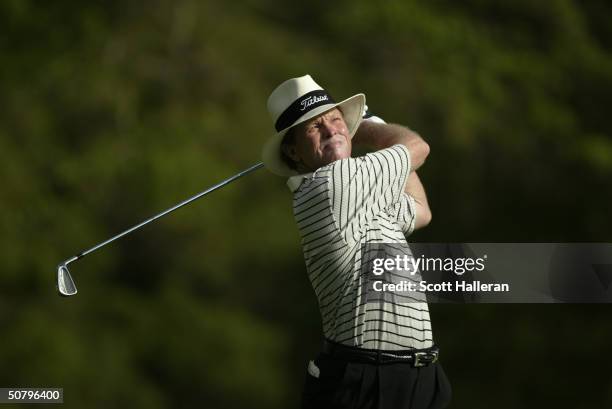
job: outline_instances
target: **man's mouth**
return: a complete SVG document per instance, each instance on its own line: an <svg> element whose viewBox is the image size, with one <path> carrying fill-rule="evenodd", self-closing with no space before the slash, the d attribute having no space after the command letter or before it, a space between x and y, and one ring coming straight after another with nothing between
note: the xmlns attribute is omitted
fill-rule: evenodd
<svg viewBox="0 0 612 409"><path fill-rule="evenodd" d="M341 145L342 143L342 141L340 140L332 140L325 144L323 148L325 149L329 148L333 148Z"/></svg>

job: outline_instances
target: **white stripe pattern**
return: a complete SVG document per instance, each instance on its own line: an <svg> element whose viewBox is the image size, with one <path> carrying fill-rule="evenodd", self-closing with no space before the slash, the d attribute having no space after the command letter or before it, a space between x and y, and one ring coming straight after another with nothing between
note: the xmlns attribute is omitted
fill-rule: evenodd
<svg viewBox="0 0 612 409"><path fill-rule="evenodd" d="M398 243L407 248L406 237L414 230L415 216L415 200L404 192L404 186L410 170L410 156L407 148L401 144L362 157L340 160L318 169L314 173L290 178L289 183L294 189L293 213L302 237L302 244L308 275L318 300L322 321L324 336L328 339L348 345L371 349L394 350L431 347L433 342L427 302L411 302L407 297L391 293L383 297L375 295L362 273L362 246L367 243Z"/></svg>

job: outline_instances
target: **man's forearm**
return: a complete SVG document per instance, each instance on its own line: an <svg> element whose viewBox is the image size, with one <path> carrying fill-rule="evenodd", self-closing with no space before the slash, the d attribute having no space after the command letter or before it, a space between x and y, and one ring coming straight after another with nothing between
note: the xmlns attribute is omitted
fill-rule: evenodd
<svg viewBox="0 0 612 409"><path fill-rule="evenodd" d="M367 121L363 121L353 139L353 144L359 146L363 146L367 149L375 151L387 148L397 144L402 144L407 147L410 153L412 170L418 169L424 162L429 152L429 147L425 141L416 133L403 126L392 124L383 124Z"/></svg>
<svg viewBox="0 0 612 409"><path fill-rule="evenodd" d="M411 172L407 179L405 187L405 192L413 198L415 202L415 210L416 216L415 225L415 229L418 229L427 225L431 222L432 216L429 206L426 193L422 183L416 172Z"/></svg>

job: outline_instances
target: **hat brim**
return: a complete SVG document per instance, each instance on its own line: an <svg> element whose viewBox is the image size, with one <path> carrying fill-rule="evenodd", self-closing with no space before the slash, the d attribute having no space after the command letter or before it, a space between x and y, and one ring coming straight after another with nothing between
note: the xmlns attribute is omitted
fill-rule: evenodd
<svg viewBox="0 0 612 409"><path fill-rule="evenodd" d="M349 137L352 138L356 132L362 119L365 102L365 94L357 94L338 103L322 105L310 111L298 119L294 124L280 131L268 139L264 145L262 152L262 160L266 168L276 175L290 177L299 173L291 168L283 161L281 154L281 144L284 137L288 130L306 121L337 107L341 108L349 133Z"/></svg>

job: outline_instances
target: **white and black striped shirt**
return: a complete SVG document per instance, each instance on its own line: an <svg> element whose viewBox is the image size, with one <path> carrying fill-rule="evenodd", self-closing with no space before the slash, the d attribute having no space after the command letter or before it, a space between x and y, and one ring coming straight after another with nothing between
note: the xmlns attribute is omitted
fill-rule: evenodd
<svg viewBox="0 0 612 409"><path fill-rule="evenodd" d="M427 302L415 302L394 294L385 297L373 296L372 289L362 271L362 246L367 243L403 243L407 248L406 237L414 230L415 216L414 199L403 191L410 169L410 153L404 145L395 146L357 158L339 160L318 169L313 173L290 177L288 184L294 194L293 208L295 219L301 235L303 251L309 278L318 299L324 335L327 339L347 345L370 349L395 350L430 347L433 343Z"/></svg>

